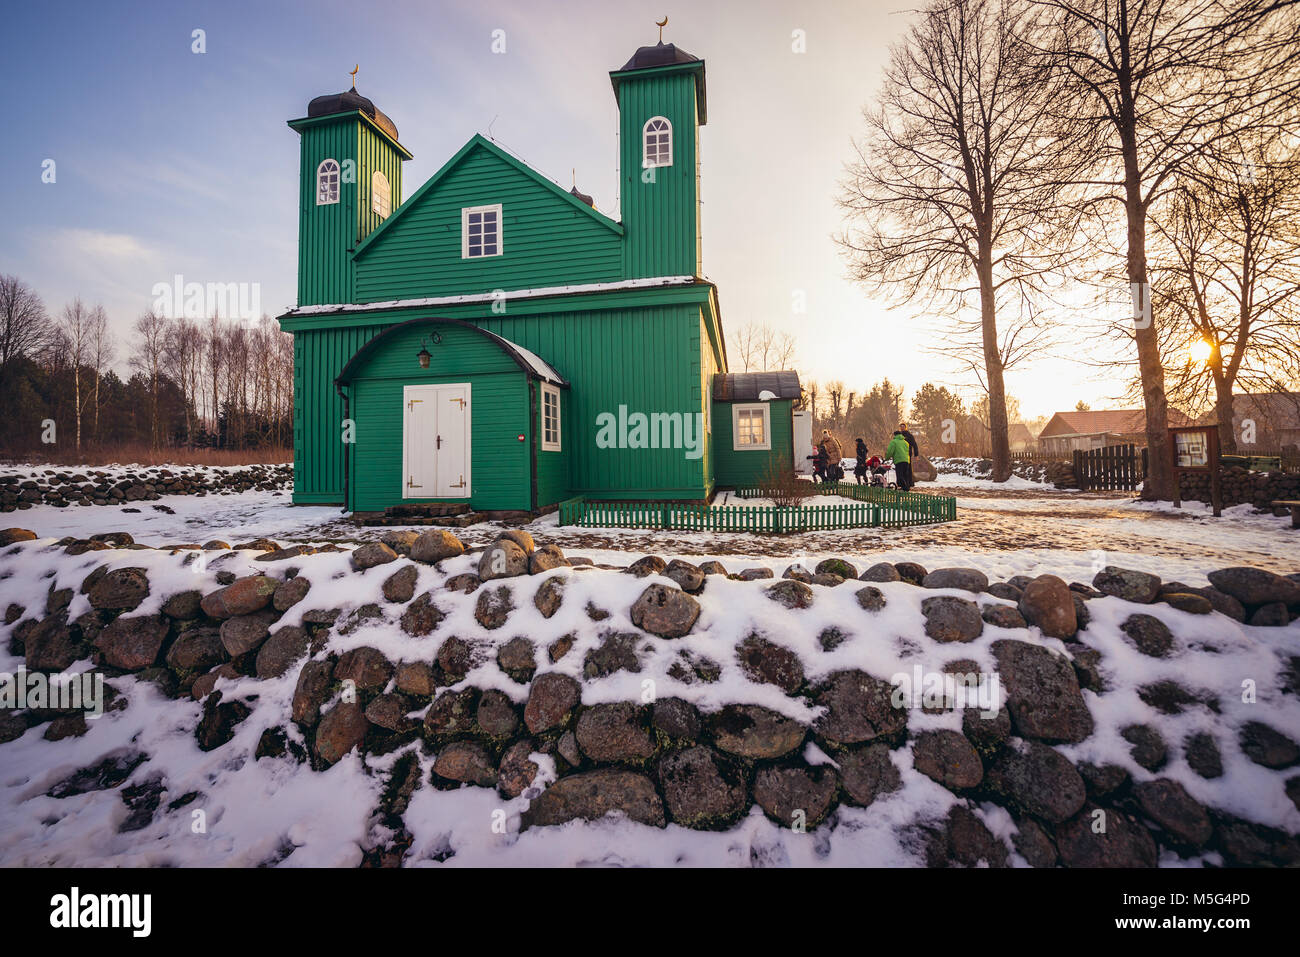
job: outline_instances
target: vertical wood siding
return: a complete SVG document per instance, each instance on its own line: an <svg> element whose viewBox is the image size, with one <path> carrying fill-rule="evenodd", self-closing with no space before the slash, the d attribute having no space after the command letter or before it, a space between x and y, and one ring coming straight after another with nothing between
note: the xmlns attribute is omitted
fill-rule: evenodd
<svg viewBox="0 0 1300 957"><path fill-rule="evenodd" d="M475 148L395 222L355 261L357 303L610 281L621 278L620 235L528 177L484 148ZM499 203L503 205L503 255L471 260L462 259L461 210L465 207Z"/></svg>
<svg viewBox="0 0 1300 957"><path fill-rule="evenodd" d="M621 214L625 232L623 247L623 271L627 278L638 278L665 275L701 275L699 230L696 80L689 73L625 78L619 85ZM654 169L654 182L642 181L642 132L645 122L655 116L664 116L673 124L673 166Z"/></svg>
<svg viewBox="0 0 1300 957"><path fill-rule="evenodd" d="M352 457L350 482L353 509L364 511L379 510L394 504L439 500L435 497L402 500L403 388L409 385L468 382L471 387L471 507L480 510L530 509L530 446L535 434L529 423L527 378L518 365L494 343L472 330L444 326L436 328L443 341L425 344L432 356L429 369L420 369L415 357L432 327L414 327L385 341L355 374L351 393L357 440ZM525 433L526 441L518 441L518 434Z"/></svg>
<svg viewBox="0 0 1300 957"><path fill-rule="evenodd" d="M733 403L715 401L714 450L714 463L717 485L726 488L736 488L762 484L771 456L780 456L783 465L793 462L793 455L792 400L774 400L769 403L772 437L771 450L735 450L734 445L732 415Z"/></svg>

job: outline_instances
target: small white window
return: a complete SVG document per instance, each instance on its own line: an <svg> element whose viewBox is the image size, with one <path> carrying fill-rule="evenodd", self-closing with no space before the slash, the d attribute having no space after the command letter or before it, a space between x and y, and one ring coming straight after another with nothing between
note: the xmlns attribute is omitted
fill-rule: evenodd
<svg viewBox="0 0 1300 957"><path fill-rule="evenodd" d="M733 405L733 445L735 450L763 450L771 448L770 435L770 409L767 404Z"/></svg>
<svg viewBox="0 0 1300 957"><path fill-rule="evenodd" d="M462 258L476 258L500 255L502 251L502 204L462 208Z"/></svg>
<svg viewBox="0 0 1300 957"><path fill-rule="evenodd" d="M382 219L387 218L391 211L391 190L389 182L384 174L377 170L372 174L371 187L371 210Z"/></svg>
<svg viewBox="0 0 1300 957"><path fill-rule="evenodd" d="M316 205L323 205L335 204L339 202L340 167L337 161L333 159L325 159L318 165L316 177Z"/></svg>
<svg viewBox="0 0 1300 957"><path fill-rule="evenodd" d="M647 121L643 128L643 168L660 167L672 166L672 128L670 122L662 116L656 116Z"/></svg>
<svg viewBox="0 0 1300 957"><path fill-rule="evenodd" d="M558 388L552 385L542 384L542 450L547 451L561 451L561 443L560 392Z"/></svg>

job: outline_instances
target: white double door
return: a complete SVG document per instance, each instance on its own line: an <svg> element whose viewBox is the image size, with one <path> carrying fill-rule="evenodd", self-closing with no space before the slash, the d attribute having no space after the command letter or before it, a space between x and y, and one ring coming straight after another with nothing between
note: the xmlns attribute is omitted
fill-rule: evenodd
<svg viewBox="0 0 1300 957"><path fill-rule="evenodd" d="M406 385L403 390L403 498L453 498L470 496L471 423L470 384Z"/></svg>

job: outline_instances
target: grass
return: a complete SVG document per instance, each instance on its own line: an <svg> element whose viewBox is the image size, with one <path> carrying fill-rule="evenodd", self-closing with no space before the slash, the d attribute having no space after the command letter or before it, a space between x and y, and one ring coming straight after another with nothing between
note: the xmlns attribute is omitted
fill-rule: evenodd
<svg viewBox="0 0 1300 957"><path fill-rule="evenodd" d="M3 454L0 461L9 464L72 466L135 465L144 466L234 466L258 464L284 464L292 462L293 452L291 448L229 449L166 447L155 450L146 444L126 444L99 448L84 447L79 453L73 449L43 450L17 454Z"/></svg>

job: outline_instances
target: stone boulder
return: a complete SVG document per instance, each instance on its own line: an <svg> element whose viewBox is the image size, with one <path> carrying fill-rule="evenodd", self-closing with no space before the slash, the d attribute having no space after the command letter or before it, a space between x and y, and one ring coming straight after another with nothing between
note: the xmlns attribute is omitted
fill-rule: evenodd
<svg viewBox="0 0 1300 957"><path fill-rule="evenodd" d="M146 570L142 568L130 567L114 569L105 573L89 591L88 595L91 606L97 610L118 611L131 611L138 607L149 594L149 583Z"/></svg>
<svg viewBox="0 0 1300 957"><path fill-rule="evenodd" d="M700 615L701 609L697 600L679 589L674 589L661 584L652 584L643 591L631 608L631 617L633 624L645 631L663 638L680 638L689 633Z"/></svg>
<svg viewBox="0 0 1300 957"><path fill-rule="evenodd" d="M1026 622L1039 628L1045 636L1060 639L1072 638L1079 629L1074 596L1065 581L1057 576L1041 575L1029 582L1020 594L1017 607Z"/></svg>
<svg viewBox="0 0 1300 957"><path fill-rule="evenodd" d="M1171 631L1160 619L1148 614L1134 614L1125 619L1121 626L1121 630L1138 650L1146 656L1160 658L1168 657L1174 646L1174 637Z"/></svg>
<svg viewBox="0 0 1300 957"><path fill-rule="evenodd" d="M1066 867L1089 868L1155 868L1157 861L1156 846L1149 832L1129 816L1120 811L1088 804L1076 816L1056 826L1054 836L1061 860Z"/></svg>
<svg viewBox="0 0 1300 957"><path fill-rule="evenodd" d="M922 612L925 619L925 633L933 640L944 643L972 641L982 634L984 623L978 606L973 601L953 596L937 596L924 599L922 603Z"/></svg>
<svg viewBox="0 0 1300 957"><path fill-rule="evenodd" d="M585 709L578 719L575 731L578 746L587 757L598 763L641 763L653 755L655 746L640 709L630 701L594 705Z"/></svg>
<svg viewBox="0 0 1300 957"><path fill-rule="evenodd" d="M912 746L914 765L918 771L950 790L961 791L977 787L983 779L984 773L980 759L974 748L964 735L956 731L945 729L925 732L916 736Z"/></svg>
<svg viewBox="0 0 1300 957"><path fill-rule="evenodd" d="M266 608L272 602L274 594L280 584L279 580L268 576L256 575L238 579L226 586L205 596L201 602L202 611L213 619L226 619L241 615L252 614Z"/></svg>
<svg viewBox="0 0 1300 957"><path fill-rule="evenodd" d="M892 740L902 737L907 725L908 713L905 708L895 708L892 702L894 686L861 670L845 670L834 673L814 691L813 701L827 710L815 723L814 732L834 748L870 742L879 739Z"/></svg>
<svg viewBox="0 0 1300 957"><path fill-rule="evenodd" d="M322 716L315 737L315 751L320 760L327 765L332 765L354 749L362 747L369 725L361 707L354 703L340 702Z"/></svg>
<svg viewBox="0 0 1300 957"><path fill-rule="evenodd" d="M355 549L351 554L351 562L354 570L361 571L397 560L398 556L394 550L382 542L371 542L363 545Z"/></svg>
<svg viewBox="0 0 1300 957"><path fill-rule="evenodd" d="M988 577L983 572L972 568L951 567L937 569L924 576L921 583L922 587L929 589L949 588L963 590L979 594L986 591L989 585Z"/></svg>
<svg viewBox="0 0 1300 957"><path fill-rule="evenodd" d="M105 664L126 671L139 671L156 664L169 630L169 620L162 614L130 617L119 617L105 626L98 636L96 645Z"/></svg>
<svg viewBox="0 0 1300 957"><path fill-rule="evenodd" d="M409 546L409 555L412 560L426 564L434 564L463 554L465 550L463 543L452 533L445 529L438 528L428 530L420 534Z"/></svg>
<svg viewBox="0 0 1300 957"><path fill-rule="evenodd" d="M1008 639L994 642L992 646L1007 699L1007 706L1018 733L1025 737L1052 742L1078 742L1089 736L1095 724L1083 698L1074 669L1066 657L1040 645Z"/></svg>
<svg viewBox="0 0 1300 957"><path fill-rule="evenodd" d="M839 756L840 772L845 799L848 803L862 807L868 806L881 796L902 788L901 774L891 760L889 747L881 742L848 751Z"/></svg>
<svg viewBox="0 0 1300 957"><path fill-rule="evenodd" d="M529 561L527 552L511 539L503 538L485 550L481 555L477 570L478 576L484 581L526 575L529 570Z"/></svg>
<svg viewBox="0 0 1300 957"><path fill-rule="evenodd" d="M1139 571L1111 566L1107 566L1095 575L1092 584L1096 589L1106 595L1118 597L1124 600L1142 604L1152 604L1159 595L1162 580L1156 575Z"/></svg>
<svg viewBox="0 0 1300 957"><path fill-rule="evenodd" d="M991 791L1005 799L1024 812L1051 823L1063 822L1078 812L1086 800L1086 789L1083 779L1073 765L1057 751L1038 742L1026 741L1019 747L1007 747L991 765L986 776L986 783Z"/></svg>
<svg viewBox="0 0 1300 957"><path fill-rule="evenodd" d="M535 678L531 687L524 714L525 724L531 733L538 734L564 725L580 701L581 688L577 681L566 675L555 673L546 673Z"/></svg>
<svg viewBox="0 0 1300 957"><path fill-rule="evenodd" d="M739 757L758 760L775 759L791 753L803 744L806 732L803 725L776 712L758 705L736 704L727 706L706 718L706 724L713 736L718 749Z"/></svg>
<svg viewBox="0 0 1300 957"><path fill-rule="evenodd" d="M1231 567L1210 572L1207 577L1215 588L1246 605L1263 605L1278 602L1286 604L1300 604L1300 582L1262 569L1247 567Z"/></svg>
<svg viewBox="0 0 1300 957"><path fill-rule="evenodd" d="M769 817L783 827L814 828L826 818L834 807L839 784L838 776L831 766L803 767L783 767L765 766L756 771L753 788L754 800Z"/></svg>
<svg viewBox="0 0 1300 957"><path fill-rule="evenodd" d="M258 648L269 637L270 629L277 616L273 610L268 609L258 612L231 617L222 622L220 629L221 640L228 654L233 658Z"/></svg>
<svg viewBox="0 0 1300 957"><path fill-rule="evenodd" d="M598 769L564 777L552 784L529 804L521 816L521 831L536 826L559 825L575 819L597 820L613 811L637 823L660 827L666 826L663 803L651 780L643 774L632 771L615 769Z"/></svg>
<svg viewBox="0 0 1300 957"><path fill-rule="evenodd" d="M744 815L749 803L743 774L735 764L706 747L696 746L668 754L658 762L658 776L664 795L670 820L682 826L697 829L723 829Z"/></svg>

